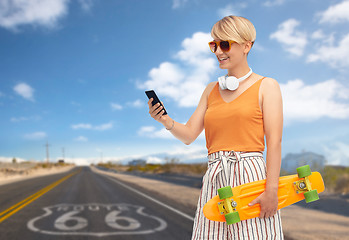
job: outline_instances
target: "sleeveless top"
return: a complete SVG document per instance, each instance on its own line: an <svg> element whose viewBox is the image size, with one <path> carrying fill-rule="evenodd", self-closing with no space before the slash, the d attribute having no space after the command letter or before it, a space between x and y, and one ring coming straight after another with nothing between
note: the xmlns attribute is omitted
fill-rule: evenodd
<svg viewBox="0 0 349 240"><path fill-rule="evenodd" d="M212 90L208 98L207 108L204 119L204 124L206 140L206 146L209 154L220 151L236 151L247 152L264 151L265 146L264 139L264 135L263 116L259 106L259 89L264 76L243 92L236 98L232 101L228 103L223 100L219 91L219 86L218 82Z"/></svg>

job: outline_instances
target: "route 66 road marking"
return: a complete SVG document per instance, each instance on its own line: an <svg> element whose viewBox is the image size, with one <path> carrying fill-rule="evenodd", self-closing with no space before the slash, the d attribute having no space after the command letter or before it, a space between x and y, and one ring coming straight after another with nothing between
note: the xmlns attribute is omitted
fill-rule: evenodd
<svg viewBox="0 0 349 240"><path fill-rule="evenodd" d="M44 234L55 235L70 235L93 236L104 237L102 236L121 235L140 235L149 234L161 231L167 228L167 224L162 218L147 214L144 211L145 207L128 204L110 204L90 203L88 204L59 204L42 208L46 212L42 215L31 219L27 224L27 226L30 230Z"/></svg>

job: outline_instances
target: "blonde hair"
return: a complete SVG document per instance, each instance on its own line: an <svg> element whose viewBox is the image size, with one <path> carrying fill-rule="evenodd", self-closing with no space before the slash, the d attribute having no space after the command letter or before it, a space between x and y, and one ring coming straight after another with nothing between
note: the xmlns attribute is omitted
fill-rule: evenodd
<svg viewBox="0 0 349 240"><path fill-rule="evenodd" d="M227 16L222 19L215 24L212 28L211 32L211 36L215 39L224 40L232 40L240 44L247 43L245 42L250 42L254 43L256 36L256 31L254 25L247 19L243 17L235 16Z"/></svg>

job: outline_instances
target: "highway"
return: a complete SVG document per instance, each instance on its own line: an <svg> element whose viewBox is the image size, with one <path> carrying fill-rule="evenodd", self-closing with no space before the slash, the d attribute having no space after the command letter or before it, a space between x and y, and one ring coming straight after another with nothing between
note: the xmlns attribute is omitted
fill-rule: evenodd
<svg viewBox="0 0 349 240"><path fill-rule="evenodd" d="M90 239L119 239L130 239L134 240L143 239L155 240L160 239L173 240L185 240L191 238L193 211L182 206L176 206L175 202L151 194L135 186L131 186L111 177L93 172L89 167L78 167L65 173L35 178L0 186L0 240L35 240L48 239L52 240L59 239L71 240Z"/></svg>

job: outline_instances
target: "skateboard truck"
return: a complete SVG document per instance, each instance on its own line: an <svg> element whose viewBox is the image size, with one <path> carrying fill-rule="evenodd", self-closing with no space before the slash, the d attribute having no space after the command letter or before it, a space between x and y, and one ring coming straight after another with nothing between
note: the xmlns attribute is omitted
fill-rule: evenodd
<svg viewBox="0 0 349 240"><path fill-rule="evenodd" d="M307 165L297 168L298 178L301 179L293 183L294 188L297 194L302 193L304 194L305 199L307 203L315 201L319 199L318 193L316 189L312 189L310 179L309 181L309 176L313 175L312 174L309 165Z"/></svg>
<svg viewBox="0 0 349 240"><path fill-rule="evenodd" d="M311 184L308 177L304 177L304 179L301 179L293 183L295 190L298 193L296 194L307 192L312 190L311 185Z"/></svg>
<svg viewBox="0 0 349 240"><path fill-rule="evenodd" d="M218 207L220 214L224 216L228 225L235 223L240 222L240 218L239 214L236 209L237 205L237 202L233 200L233 194L232 190L230 186L229 186L218 189L218 194L221 201L218 202Z"/></svg>
<svg viewBox="0 0 349 240"><path fill-rule="evenodd" d="M234 212L236 211L237 203L232 199L227 198L220 202L218 202L219 213L220 211L221 215L223 215L229 213Z"/></svg>

